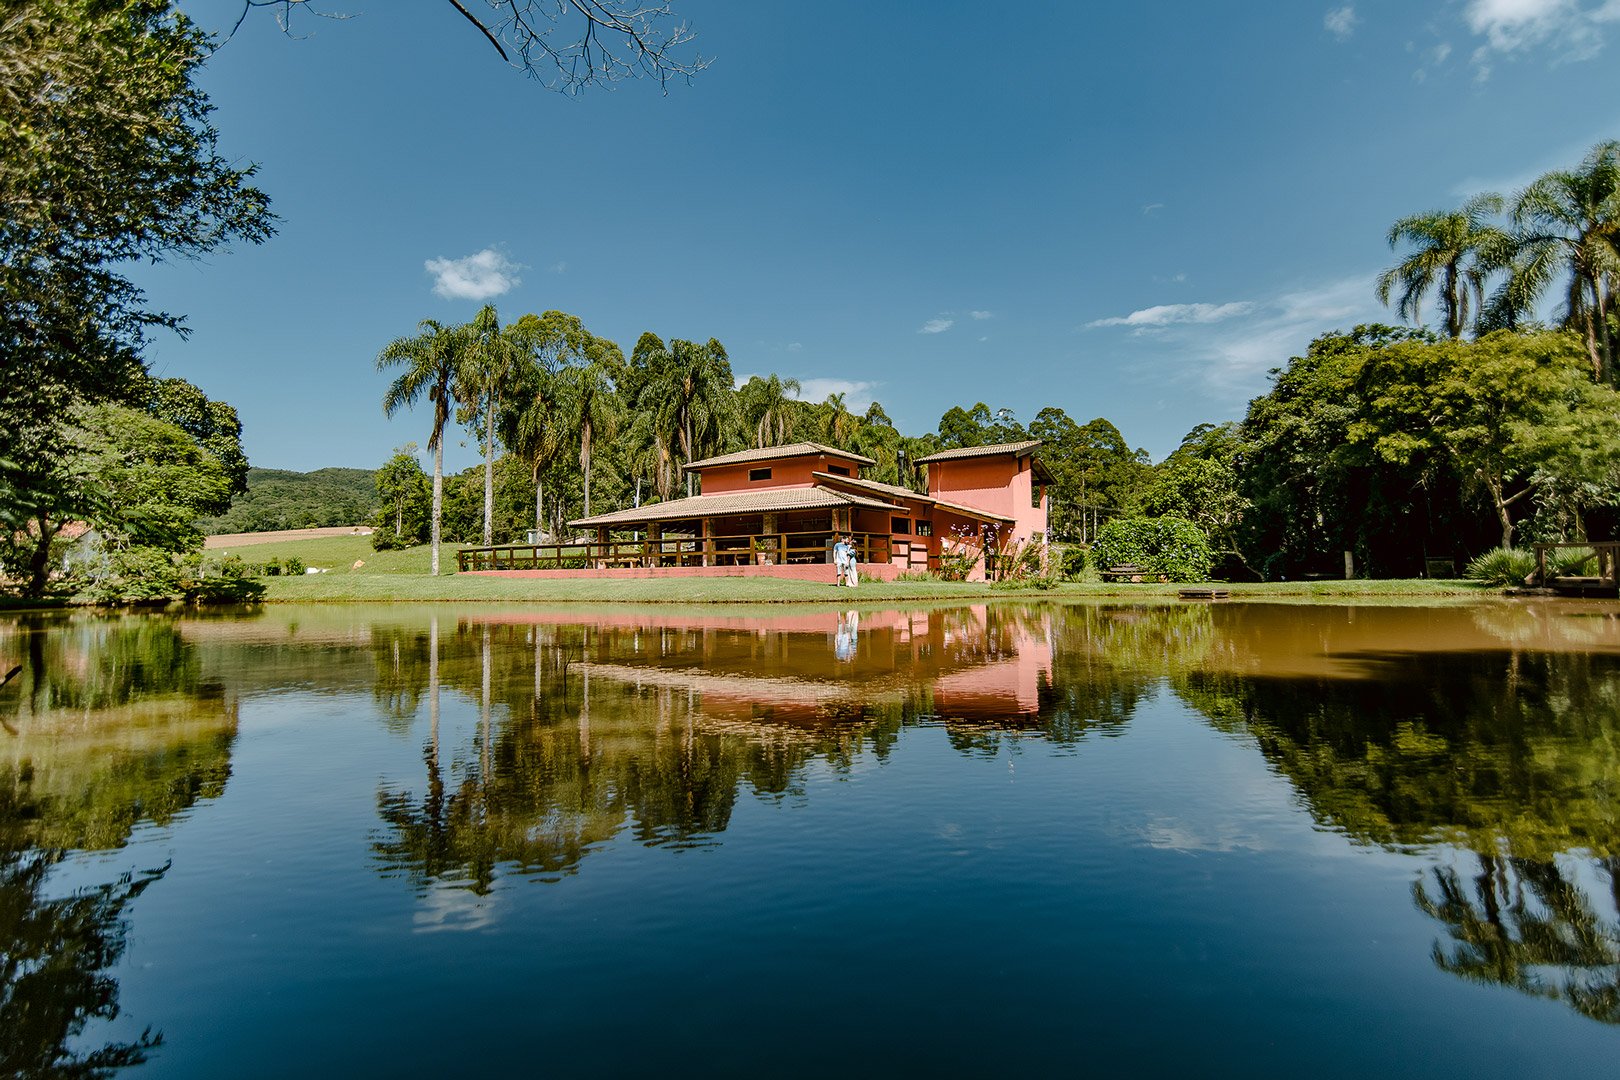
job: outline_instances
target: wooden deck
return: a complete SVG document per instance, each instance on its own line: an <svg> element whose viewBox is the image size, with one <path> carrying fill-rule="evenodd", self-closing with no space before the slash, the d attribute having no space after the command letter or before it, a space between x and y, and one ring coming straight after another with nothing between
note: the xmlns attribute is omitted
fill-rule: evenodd
<svg viewBox="0 0 1620 1080"><path fill-rule="evenodd" d="M1620 598L1620 575L1617 571L1617 560L1620 556L1620 541L1600 542L1537 543L1533 547L1536 559L1536 569L1525 584L1549 588L1559 595L1595 598ZM1549 577L1546 563L1548 551L1556 549L1591 549L1592 555L1575 568L1597 570L1594 575L1565 575Z"/></svg>

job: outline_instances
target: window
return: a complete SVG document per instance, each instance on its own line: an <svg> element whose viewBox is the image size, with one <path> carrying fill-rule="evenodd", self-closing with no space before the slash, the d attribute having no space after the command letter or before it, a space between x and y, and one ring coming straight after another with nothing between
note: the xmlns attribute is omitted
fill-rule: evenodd
<svg viewBox="0 0 1620 1080"><path fill-rule="evenodd" d="M932 537L932 521L920 520L915 523L915 535L922 537Z"/></svg>
<svg viewBox="0 0 1620 1080"><path fill-rule="evenodd" d="M772 469L770 468L750 469L749 477L750 481L759 481L772 479Z"/></svg>
<svg viewBox="0 0 1620 1080"><path fill-rule="evenodd" d="M850 471L847 467L835 465L828 465L828 473L836 474L847 477L851 476Z"/></svg>
<svg viewBox="0 0 1620 1080"><path fill-rule="evenodd" d="M895 516L891 518L891 533L898 535L910 535L911 531L911 523L909 519L905 517Z"/></svg>
<svg viewBox="0 0 1620 1080"><path fill-rule="evenodd" d="M1045 485L1032 485L1032 507L1036 509L1040 507L1045 496Z"/></svg>

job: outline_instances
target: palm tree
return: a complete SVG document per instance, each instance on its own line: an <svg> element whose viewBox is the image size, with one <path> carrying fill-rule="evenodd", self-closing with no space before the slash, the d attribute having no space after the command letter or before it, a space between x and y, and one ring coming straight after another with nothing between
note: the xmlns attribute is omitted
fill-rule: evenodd
<svg viewBox="0 0 1620 1080"><path fill-rule="evenodd" d="M757 448L784 444L792 437L801 384L794 378L783 379L772 373L768 379L754 376L738 390L740 418Z"/></svg>
<svg viewBox="0 0 1620 1080"><path fill-rule="evenodd" d="M536 530L543 530L543 484L546 471L567 442L569 430L566 415L564 385L560 375L571 364L596 354L609 364L618 351L611 341L604 343L590 335L578 318L559 311L547 311L542 315L526 314L502 332L512 352L511 380L504 404L495 410L497 428L504 445L529 465L536 492Z"/></svg>
<svg viewBox="0 0 1620 1080"><path fill-rule="evenodd" d="M674 338L667 347L652 334L643 334L632 360L646 373L638 404L654 408L653 432L659 446L665 450L678 443L683 463L691 462L722 445L733 409L734 381L726 352L714 337L702 345ZM686 477L687 497L693 494L693 476L689 472Z"/></svg>
<svg viewBox="0 0 1620 1080"><path fill-rule="evenodd" d="M1454 339L1463 336L1471 312L1477 314L1483 307L1483 286L1488 274L1505 266L1511 257L1514 243L1508 233L1486 220L1503 210L1503 198L1496 193L1485 193L1469 199L1459 211L1431 211L1402 218L1389 228L1388 243L1394 250L1403 239L1416 247L1399 265L1382 273L1377 280L1376 296L1387 307L1393 289L1400 286L1399 316L1418 324L1422 299L1438 286L1439 301L1445 314L1447 334Z"/></svg>
<svg viewBox="0 0 1620 1080"><path fill-rule="evenodd" d="M1608 323L1615 286L1620 270L1620 142L1608 141L1595 145L1575 171L1555 171L1544 175L1515 197L1511 212L1516 231L1517 253L1510 278L1492 299L1502 321L1510 323L1517 316L1531 311L1559 273L1567 274L1566 323L1582 332L1596 379L1612 383L1614 376L1613 340Z"/></svg>
<svg viewBox="0 0 1620 1080"><path fill-rule="evenodd" d="M859 419L847 409L845 393L829 394L824 402L815 407L814 419L818 437L823 442L841 449L847 449L849 441L859 425Z"/></svg>
<svg viewBox="0 0 1620 1080"><path fill-rule="evenodd" d="M405 369L386 390L382 403L385 417L391 417L398 409L411 407L425 394L433 406L433 426L428 446L434 453L431 522L431 574L439 575L443 497L443 433L453 401L462 395L465 364L470 335L466 326L446 326L430 318L420 322L417 335L395 339L378 354L376 365L379 371L402 364Z"/></svg>
<svg viewBox="0 0 1620 1080"><path fill-rule="evenodd" d="M591 496L592 454L597 434L612 438L620 418L610 372L623 365L622 356L616 343L593 337L585 363L564 369L563 376L569 425L579 444L579 460L583 481L583 516L590 517Z"/></svg>
<svg viewBox="0 0 1620 1080"><path fill-rule="evenodd" d="M481 427L484 439L485 479L483 533L483 545L493 544L493 456L497 424L503 398L511 391L517 378L521 355L520 338L502 329L494 305L484 305L470 326L470 347L466 358L467 370L465 381L471 396L469 403L470 420L475 427Z"/></svg>

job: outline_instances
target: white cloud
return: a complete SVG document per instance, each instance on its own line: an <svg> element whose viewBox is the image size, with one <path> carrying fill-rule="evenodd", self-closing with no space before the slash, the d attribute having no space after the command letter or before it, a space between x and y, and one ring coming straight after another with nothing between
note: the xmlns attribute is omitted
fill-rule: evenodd
<svg viewBox="0 0 1620 1080"><path fill-rule="evenodd" d="M1217 323L1186 320L1163 324L1153 335L1131 334L1153 353L1141 360L1152 370L1155 383L1168 377L1201 381L1214 396L1236 404L1266 390L1266 372L1285 363L1290 356L1301 355L1314 337L1334 329L1348 330L1363 322L1394 322L1391 312L1378 305L1373 295L1374 270L1351 277L1241 305L1220 305L1224 308L1244 307Z"/></svg>
<svg viewBox="0 0 1620 1080"><path fill-rule="evenodd" d="M1452 46L1448 43L1443 42L1431 49L1431 55L1433 63L1437 65L1443 63L1449 56L1452 51Z"/></svg>
<svg viewBox="0 0 1620 1080"><path fill-rule="evenodd" d="M797 342L793 342L786 345L786 351L791 352L799 352L802 348L802 343Z"/></svg>
<svg viewBox="0 0 1620 1080"><path fill-rule="evenodd" d="M917 332L921 334L936 334L944 332L954 325L954 320L950 318L938 317L928 321Z"/></svg>
<svg viewBox="0 0 1620 1080"><path fill-rule="evenodd" d="M1160 305L1135 311L1125 316L1100 319L1086 324L1087 328L1125 326L1146 329L1163 327L1175 324L1192 323L1207 324L1247 314L1255 306L1249 302L1232 302L1218 305L1203 303Z"/></svg>
<svg viewBox="0 0 1620 1080"><path fill-rule="evenodd" d="M974 310L970 312L972 318L976 320L986 320L994 317L994 313L987 310Z"/></svg>
<svg viewBox="0 0 1620 1080"><path fill-rule="evenodd" d="M1605 0L1589 5L1582 0L1469 0L1462 15L1471 33L1485 38L1485 43L1475 50L1472 58L1478 80L1489 78L1492 53L1509 54L1545 47L1554 49L1554 63L1585 60L1595 55L1603 48L1604 40L1600 29L1604 24L1620 20L1620 0Z"/></svg>
<svg viewBox="0 0 1620 1080"><path fill-rule="evenodd" d="M566 261L558 261L549 268L553 273L562 274L566 272L567 265Z"/></svg>
<svg viewBox="0 0 1620 1080"><path fill-rule="evenodd" d="M1161 203L1153 203L1142 206L1141 211L1144 216L1150 215L1156 211L1165 208L1165 204Z"/></svg>
<svg viewBox="0 0 1620 1080"><path fill-rule="evenodd" d="M506 293L522 281L515 275L523 268L492 247L478 253L457 259L428 259L424 264L426 270L435 277L434 294L448 299L462 299L480 301Z"/></svg>
<svg viewBox="0 0 1620 1080"><path fill-rule="evenodd" d="M1324 27L1342 41L1347 40L1353 35L1355 27L1362 21L1355 15L1354 5L1347 5L1328 11L1324 16Z"/></svg>
<svg viewBox="0 0 1620 1080"><path fill-rule="evenodd" d="M862 413L874 402L874 393L883 383L872 381L856 381L834 378L799 379L801 388L798 399L809 402L822 402L831 394L844 394L846 408L855 413Z"/></svg>

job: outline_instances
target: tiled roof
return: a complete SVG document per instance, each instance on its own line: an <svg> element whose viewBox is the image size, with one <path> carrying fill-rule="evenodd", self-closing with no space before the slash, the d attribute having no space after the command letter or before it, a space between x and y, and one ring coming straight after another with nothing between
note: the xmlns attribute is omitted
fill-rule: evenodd
<svg viewBox="0 0 1620 1080"><path fill-rule="evenodd" d="M721 465L737 464L809 455L830 455L868 466L877 465L875 460L855 453L811 442L801 442L787 445L746 450L691 462L684 467L689 470Z"/></svg>
<svg viewBox="0 0 1620 1080"><path fill-rule="evenodd" d="M843 485L864 491L894 498L907 498L933 501L930 496L902 487L880 482L817 471L812 473L813 477L819 481Z"/></svg>
<svg viewBox="0 0 1620 1080"><path fill-rule="evenodd" d="M1014 523L1017 519L1005 515L940 499L934 496L915 492L908 489L878 482L844 477L833 474L814 472L813 477L822 482L848 486L897 498L905 498L932 504L968 516L1001 523Z"/></svg>
<svg viewBox="0 0 1620 1080"><path fill-rule="evenodd" d="M948 450L915 459L915 464L923 464L968 458L999 455L1020 455L1034 451L1043 445L1043 440L1029 440L1021 442L986 445Z"/></svg>
<svg viewBox="0 0 1620 1080"><path fill-rule="evenodd" d="M902 509L887 502L821 487L810 487L694 496L572 521L568 525L582 527L628 525L648 522L852 506L887 511Z"/></svg>

